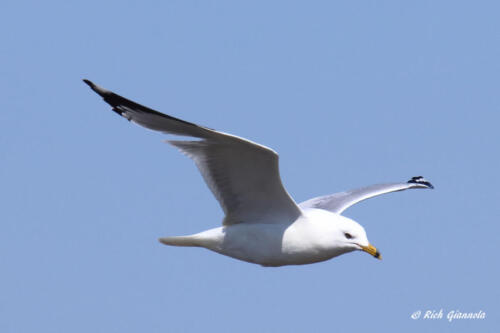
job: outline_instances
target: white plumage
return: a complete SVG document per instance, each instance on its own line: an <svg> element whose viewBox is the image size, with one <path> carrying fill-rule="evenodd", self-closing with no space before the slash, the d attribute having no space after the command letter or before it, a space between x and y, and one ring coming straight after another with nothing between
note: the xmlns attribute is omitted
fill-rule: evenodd
<svg viewBox="0 0 500 333"><path fill-rule="evenodd" d="M168 245L203 247L231 257L265 266L275 266L305 264L321 261L355 250L363 250L380 259L380 253L369 243L363 227L354 221L340 215L348 207L363 200L386 193L413 188L434 188L431 184L421 177L414 177L406 183L380 184L311 199L297 205L284 188L279 175L278 154L271 149L240 137L220 132L163 114L122 97L98 86L87 80L83 80L119 114L128 120L150 129L170 134L194 137L198 140L179 141L171 140L166 141L194 160L204 179L225 212L223 226L192 235L160 238L161 242Z"/></svg>

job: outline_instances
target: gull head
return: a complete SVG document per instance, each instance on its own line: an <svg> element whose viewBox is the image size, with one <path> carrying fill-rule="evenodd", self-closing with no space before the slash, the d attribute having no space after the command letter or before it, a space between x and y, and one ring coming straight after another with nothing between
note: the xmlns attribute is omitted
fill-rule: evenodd
<svg viewBox="0 0 500 333"><path fill-rule="evenodd" d="M369 242L365 231L363 227L359 224L353 220L342 216L342 219L338 220L335 236L335 242L343 248L348 251L360 250L368 253L374 257L381 260L382 258L380 252Z"/></svg>

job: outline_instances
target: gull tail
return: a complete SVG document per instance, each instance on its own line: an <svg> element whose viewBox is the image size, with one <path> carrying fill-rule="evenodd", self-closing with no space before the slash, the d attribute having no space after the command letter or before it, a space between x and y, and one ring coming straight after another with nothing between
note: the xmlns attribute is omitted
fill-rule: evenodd
<svg viewBox="0 0 500 333"><path fill-rule="evenodd" d="M177 236L165 237L159 238L159 241L165 245L176 246L196 247L201 246L200 241L195 235L191 235L189 236Z"/></svg>

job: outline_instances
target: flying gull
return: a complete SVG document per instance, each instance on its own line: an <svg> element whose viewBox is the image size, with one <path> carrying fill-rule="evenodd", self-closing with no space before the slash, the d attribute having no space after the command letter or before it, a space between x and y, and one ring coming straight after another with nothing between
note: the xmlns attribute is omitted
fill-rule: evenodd
<svg viewBox="0 0 500 333"><path fill-rule="evenodd" d="M364 251L381 260L380 252L369 242L364 228L353 220L340 215L349 207L363 200L387 193L409 189L433 189L432 184L422 177L414 177L406 182L374 185L335 194L317 197L298 204L291 197L285 189L280 179L277 153L269 148L237 136L217 131L164 114L141 105L94 84L88 80L83 81L109 104L115 112L128 120L150 129L168 134L191 137L196 140L166 140L194 161L208 186L220 204L225 214L221 227L210 229L193 235L165 237L159 239L163 244L177 246L203 247L224 255L248 262L268 266L299 265L324 261L343 254L357 250Z"/></svg>

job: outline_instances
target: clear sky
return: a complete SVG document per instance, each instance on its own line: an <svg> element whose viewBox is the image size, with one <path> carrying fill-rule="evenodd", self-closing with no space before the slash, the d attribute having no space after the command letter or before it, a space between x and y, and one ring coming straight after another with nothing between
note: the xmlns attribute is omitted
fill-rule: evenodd
<svg viewBox="0 0 500 333"><path fill-rule="evenodd" d="M0 54L0 181L0 332L9 332L404 332L494 332L500 324L499 215L499 150L500 4L496 1L92 1L3 1L0 7L1 49ZM200 249L167 247L157 242L157 237L192 233L219 226L224 215L191 161L161 141L166 137L122 120L80 80L85 78L162 112L265 144L280 153L282 181L296 201L374 183L403 181L422 174L436 186L434 191L415 190L391 194L356 205L344 213L364 226L371 242L380 249L385 260L379 261L362 252L351 253L320 264L266 269ZM438 310L487 313L484 320L412 320L414 311Z"/></svg>

